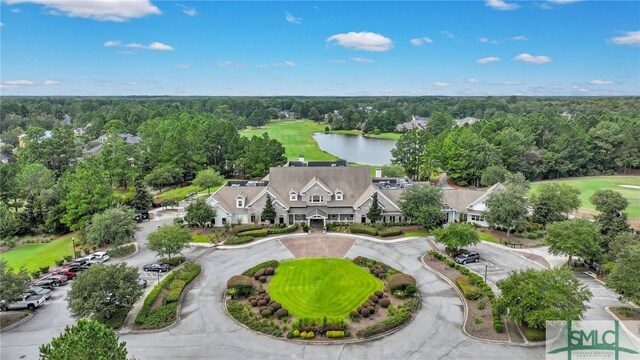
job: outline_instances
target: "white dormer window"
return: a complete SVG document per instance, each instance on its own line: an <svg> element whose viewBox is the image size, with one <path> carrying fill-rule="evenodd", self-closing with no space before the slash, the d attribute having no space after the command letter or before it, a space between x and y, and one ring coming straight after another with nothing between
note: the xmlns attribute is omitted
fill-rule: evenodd
<svg viewBox="0 0 640 360"><path fill-rule="evenodd" d="M324 201L323 196L319 195L314 195L310 197L310 203L322 203Z"/></svg>
<svg viewBox="0 0 640 360"><path fill-rule="evenodd" d="M241 196L238 196L236 199L236 207L239 208L243 208L245 205L245 198Z"/></svg>
<svg viewBox="0 0 640 360"><path fill-rule="evenodd" d="M289 193L290 197L290 201L297 201L298 195L295 191L292 191Z"/></svg>
<svg viewBox="0 0 640 360"><path fill-rule="evenodd" d="M342 201L343 199L343 193L340 191L335 193L335 200L338 201Z"/></svg>

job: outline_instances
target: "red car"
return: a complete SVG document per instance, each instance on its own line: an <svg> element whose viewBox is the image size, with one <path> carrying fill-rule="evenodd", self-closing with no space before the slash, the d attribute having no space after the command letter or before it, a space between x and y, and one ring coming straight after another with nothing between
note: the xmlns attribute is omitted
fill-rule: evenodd
<svg viewBox="0 0 640 360"><path fill-rule="evenodd" d="M70 271L70 269L68 268L64 268L60 269L54 269L51 273L51 275L63 275L67 277L70 280L75 279L73 278L77 277L77 273Z"/></svg>

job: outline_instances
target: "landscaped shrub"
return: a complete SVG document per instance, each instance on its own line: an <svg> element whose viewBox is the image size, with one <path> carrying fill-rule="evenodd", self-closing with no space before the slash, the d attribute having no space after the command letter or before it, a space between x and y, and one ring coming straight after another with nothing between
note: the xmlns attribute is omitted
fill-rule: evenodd
<svg viewBox="0 0 640 360"><path fill-rule="evenodd" d="M177 303L171 303L157 308L146 317L141 327L144 328L160 328L165 326L171 323L176 319Z"/></svg>
<svg viewBox="0 0 640 360"><path fill-rule="evenodd" d="M529 328L531 327L524 326L523 332L526 338L530 341L544 341L546 338L546 333L545 329Z"/></svg>
<svg viewBox="0 0 640 360"><path fill-rule="evenodd" d="M345 332L341 330L337 330L333 331L327 331L326 334L327 338L344 338L345 336Z"/></svg>
<svg viewBox="0 0 640 360"><path fill-rule="evenodd" d="M390 316L376 324L367 327L358 331L356 336L363 338L367 338L390 330L403 324L410 319L415 310L419 307L420 301L419 299L411 299L395 308L393 314L389 310Z"/></svg>
<svg viewBox="0 0 640 360"><path fill-rule="evenodd" d="M264 268L255 272L255 275L254 273L253 278L257 280L261 277L264 276L266 269Z"/></svg>
<svg viewBox="0 0 640 360"><path fill-rule="evenodd" d="M395 274L389 279L387 285L392 292L399 290L404 290L407 286L411 285L415 286L416 282L415 278L410 275L406 274Z"/></svg>
<svg viewBox="0 0 640 360"><path fill-rule="evenodd" d="M262 311L261 312L261 316L264 317L269 317L273 314L272 310L267 308L268 309L266 309Z"/></svg>
<svg viewBox="0 0 640 360"><path fill-rule="evenodd" d="M260 276L258 280L260 281L258 282L265 283L266 281L266 277L264 276Z"/></svg>
<svg viewBox="0 0 640 360"><path fill-rule="evenodd" d="M360 310L360 315L365 318L369 317L370 313L370 310L368 308L364 308Z"/></svg>
<svg viewBox="0 0 640 360"><path fill-rule="evenodd" d="M417 292L417 289L415 285L408 285L404 290L404 291L407 296L411 296Z"/></svg>
<svg viewBox="0 0 640 360"><path fill-rule="evenodd" d="M298 331L297 329L293 331L293 336L295 337L299 337L300 335L299 329Z"/></svg>
<svg viewBox="0 0 640 360"><path fill-rule="evenodd" d="M181 264L185 261L185 257L181 256L177 257L175 257L170 259L168 258L162 258L157 262L161 263L166 264L173 267L177 266Z"/></svg>
<svg viewBox="0 0 640 360"><path fill-rule="evenodd" d="M369 298L373 303L377 303L379 300L379 299L376 295L373 295L369 296Z"/></svg>
<svg viewBox="0 0 640 360"><path fill-rule="evenodd" d="M350 318L353 320L358 319L360 318L360 314L356 311L351 311L350 314Z"/></svg>
<svg viewBox="0 0 640 360"><path fill-rule="evenodd" d="M45 267L41 267L40 270L41 273L45 274L49 272L49 266L43 266Z"/></svg>
<svg viewBox="0 0 640 360"><path fill-rule="evenodd" d="M56 260L56 266L61 266L63 265L65 261L64 259L59 259L61 260Z"/></svg>
<svg viewBox="0 0 640 360"><path fill-rule="evenodd" d="M387 298L383 298L377 303L383 308L388 308L390 304L390 300Z"/></svg>
<svg viewBox="0 0 640 360"><path fill-rule="evenodd" d="M289 315L287 310L282 308L281 308L277 310L275 314L278 319L281 319L287 317Z"/></svg>
<svg viewBox="0 0 640 360"><path fill-rule="evenodd" d="M267 302L263 299L257 301L257 306L266 306L267 304Z"/></svg>
<svg viewBox="0 0 640 360"><path fill-rule="evenodd" d="M267 320L261 320L254 315L249 308L238 301L232 300L227 301L227 309L230 315L235 319L253 330L274 336L280 336L282 331L277 325Z"/></svg>
<svg viewBox="0 0 640 360"><path fill-rule="evenodd" d="M350 225L350 232L353 233L368 234L366 235L376 236L378 230L376 228L369 226L361 224L354 223Z"/></svg>
<svg viewBox="0 0 640 360"><path fill-rule="evenodd" d="M247 270L242 273L242 275L249 276L253 276L258 270L269 267L276 268L278 267L279 263L278 261L274 260L271 260L258 264Z"/></svg>
<svg viewBox="0 0 640 360"><path fill-rule="evenodd" d="M281 308L281 304L277 302L273 302L275 303L270 304L270 307L275 311L276 311Z"/></svg>
<svg viewBox="0 0 640 360"><path fill-rule="evenodd" d="M290 226L283 228L275 228L269 229L268 233L271 234L282 234L291 233L295 232L298 228L298 224L294 224Z"/></svg>
<svg viewBox="0 0 640 360"><path fill-rule="evenodd" d="M137 247L133 244L129 244L127 245L119 246L115 248L108 250L107 253L111 258L117 258L129 255L135 252Z"/></svg>
<svg viewBox="0 0 640 360"><path fill-rule="evenodd" d="M384 297L384 293L382 291L378 290L379 291L375 291L374 294L375 295L379 298L382 299Z"/></svg>
<svg viewBox="0 0 640 360"><path fill-rule="evenodd" d="M256 239L252 236L235 236L225 241L225 245L237 245L251 242L255 240Z"/></svg>
<svg viewBox="0 0 640 360"><path fill-rule="evenodd" d="M179 300L182 290L181 286L178 288L174 288L169 290L165 295L163 301L164 299L164 304L168 304L171 303L176 302Z"/></svg>
<svg viewBox="0 0 640 360"><path fill-rule="evenodd" d="M251 236L255 238L258 237L264 237L268 235L269 233L269 229L260 229L256 230L252 230L243 232L237 235L240 236Z"/></svg>
<svg viewBox="0 0 640 360"><path fill-rule="evenodd" d="M233 227L233 232L236 236L237 235L243 232L254 230L261 229L263 228L261 224L244 224L242 225L238 225Z"/></svg>
<svg viewBox="0 0 640 360"><path fill-rule="evenodd" d="M227 282L227 288L235 288L240 292L246 292L248 288L249 292L253 287L253 284L251 278L247 276L241 275L235 275L230 278Z"/></svg>
<svg viewBox="0 0 640 360"><path fill-rule="evenodd" d="M363 267L368 268L370 272L375 270L380 269L384 271L384 273L392 275L401 273L399 271L385 264L372 259L365 257L359 256L353 259L354 264Z"/></svg>
<svg viewBox="0 0 640 360"><path fill-rule="evenodd" d="M388 227L390 228L386 228L379 231L379 236L384 237L397 236L402 234L402 228L400 227Z"/></svg>
<svg viewBox="0 0 640 360"><path fill-rule="evenodd" d="M305 223L303 223L302 226L302 228L304 232L308 232L309 230L309 225Z"/></svg>
<svg viewBox="0 0 640 360"><path fill-rule="evenodd" d="M312 339L316 336L315 335L313 331L311 331L307 333L306 338L307 339Z"/></svg>
<svg viewBox="0 0 640 360"><path fill-rule="evenodd" d="M455 280L457 285L462 292L465 298L471 300L475 300L481 297L482 293L477 286L470 284L467 276L458 276Z"/></svg>
<svg viewBox="0 0 640 360"><path fill-rule="evenodd" d="M270 275L274 275L275 269L272 267L269 267L265 268L265 275L272 276Z"/></svg>

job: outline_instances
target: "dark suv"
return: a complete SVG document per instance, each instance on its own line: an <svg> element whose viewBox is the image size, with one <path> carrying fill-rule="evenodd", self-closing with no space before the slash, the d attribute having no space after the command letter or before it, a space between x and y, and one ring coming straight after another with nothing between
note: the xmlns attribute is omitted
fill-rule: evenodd
<svg viewBox="0 0 640 360"><path fill-rule="evenodd" d="M455 257L455 262L461 264L466 264L472 262L478 262L480 258L480 255L476 252L468 251L462 253Z"/></svg>
<svg viewBox="0 0 640 360"><path fill-rule="evenodd" d="M151 263L153 264L148 264L143 266L143 271L147 271L168 272L170 269L169 265L160 263Z"/></svg>

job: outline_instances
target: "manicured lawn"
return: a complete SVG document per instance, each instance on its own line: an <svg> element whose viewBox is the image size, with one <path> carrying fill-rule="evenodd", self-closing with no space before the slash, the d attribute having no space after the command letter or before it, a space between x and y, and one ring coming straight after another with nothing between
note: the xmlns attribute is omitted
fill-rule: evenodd
<svg viewBox="0 0 640 360"><path fill-rule="evenodd" d="M621 193L629 201L629 205L626 211L630 220L635 220L640 221L640 176L602 176L600 177L587 177L556 180L554 181L564 183L572 186L580 190L580 199L582 203L581 209L595 213L595 207L590 203L589 198L596 191L602 189L610 189ZM532 184L531 191L536 191L542 182L537 182Z"/></svg>
<svg viewBox="0 0 640 360"><path fill-rule="evenodd" d="M166 199L170 199L183 200L188 194L192 192L196 192L199 194L209 195L207 190L201 190L197 187L193 185L188 185L186 186L176 188L154 195L154 199L161 198ZM211 194L218 190L219 187L211 187Z"/></svg>
<svg viewBox="0 0 640 360"><path fill-rule="evenodd" d="M425 230L420 230L422 231L415 231L407 232L403 233L403 237L420 237L431 236L431 234L430 232Z"/></svg>
<svg viewBox="0 0 640 360"><path fill-rule="evenodd" d="M74 234L69 234L47 243L37 244L27 244L18 246L9 251L0 254L0 258L6 260L15 271L24 266L29 271L33 271L45 266L55 266L55 261L63 258L68 255L73 255L71 238ZM76 243L76 250L80 249Z"/></svg>
<svg viewBox="0 0 640 360"><path fill-rule="evenodd" d="M310 258L284 261L280 263L273 278L268 287L268 291L272 299L278 302L292 314L297 317L316 318L330 317L335 318L346 318L350 312L360 306L375 290L382 290L382 282L374 277L367 271L346 259Z"/></svg>
<svg viewBox="0 0 640 360"><path fill-rule="evenodd" d="M318 161L330 161L338 158L320 149L311 135L315 132L324 132L325 125L318 124L310 120L296 120L294 121L289 121L271 122L261 128L245 130L241 131L241 135L249 137L252 136L260 136L265 132L269 133L270 138L274 138L281 142L285 149L285 156L291 160L297 160L300 154L304 154L305 160Z"/></svg>
<svg viewBox="0 0 640 360"><path fill-rule="evenodd" d="M194 234L192 236L192 240L190 241L197 243L210 243L208 235Z"/></svg>
<svg viewBox="0 0 640 360"><path fill-rule="evenodd" d="M495 243L500 243L499 239L489 234L479 231L477 231L480 240Z"/></svg>

